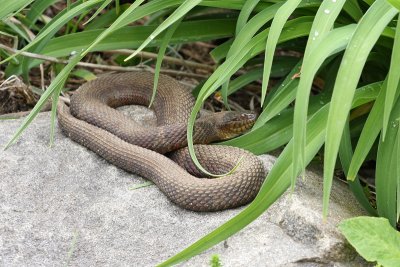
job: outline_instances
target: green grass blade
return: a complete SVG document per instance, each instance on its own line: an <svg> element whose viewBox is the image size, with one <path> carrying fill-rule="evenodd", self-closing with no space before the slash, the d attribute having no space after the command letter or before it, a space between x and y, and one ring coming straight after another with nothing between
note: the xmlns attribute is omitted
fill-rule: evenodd
<svg viewBox="0 0 400 267"><path fill-rule="evenodd" d="M386 95L383 116L383 122L382 139L384 140L386 135L386 131L388 126L390 113L392 109L395 99L396 90L397 90L400 79L400 64L399 66L400 58L400 22L397 20L397 24L392 53L389 71L386 90Z"/></svg>
<svg viewBox="0 0 400 267"><path fill-rule="evenodd" d="M399 140L400 136L398 135L399 131L400 105L400 101L398 100L395 105L389 120L390 125L387 130L387 135L384 142L381 138L380 140L378 150L376 165L376 174L375 181L377 206L379 215L387 218L393 227L396 227L399 208L398 206L397 195L399 184L397 183L398 177L399 160L398 155Z"/></svg>
<svg viewBox="0 0 400 267"><path fill-rule="evenodd" d="M264 64L263 79L261 95L261 105L263 106L265 100L272 64L275 49L278 42L279 35L280 35L285 24L289 17L298 6L301 0L288 0L278 9L275 15L270 28L270 32L266 43Z"/></svg>
<svg viewBox="0 0 400 267"><path fill-rule="evenodd" d="M108 12L101 14L93 20L85 25L85 31L87 31L97 29L105 28L112 24L118 17L121 13L125 11L129 6L128 4L123 4L125 5L120 5L120 9L118 14L116 8L112 8L108 9Z"/></svg>
<svg viewBox="0 0 400 267"><path fill-rule="evenodd" d="M235 146L243 148L257 155L266 153L285 145L292 139L293 129L293 108L289 108L282 111L269 121L257 129L236 138L221 143L221 144ZM310 101L309 114L311 116L323 106L325 102L321 101L321 96L315 96Z"/></svg>
<svg viewBox="0 0 400 267"><path fill-rule="evenodd" d="M392 6L396 8L400 11L400 1L396 0L387 0Z"/></svg>
<svg viewBox="0 0 400 267"><path fill-rule="evenodd" d="M307 111L309 103L309 96L314 78L317 72L325 60L331 55L341 51L345 48L356 27L352 24L335 29L321 36L318 44L307 50L309 54L304 59L303 66L296 95L296 102L294 115L293 128L294 152L293 156L295 169L297 169L297 164L304 169L305 167L302 157L304 150L303 144L306 131L305 122L307 119ZM293 173L292 180L292 191L295 185L296 177Z"/></svg>
<svg viewBox="0 0 400 267"><path fill-rule="evenodd" d="M293 139L294 143L293 156L293 163L292 188L294 187L296 178L295 171L299 166L303 169L305 169L304 155L305 153L305 142L306 130L307 110L311 88L310 79L312 79L317 70L314 68L318 65L310 64L308 62L317 62L322 59L326 58L324 54L318 52L318 47L324 47L325 45L320 45L321 42L325 40L325 36L330 32L337 17L342 9L345 1L343 0L333 2L330 0L324 0L318 10L313 23L307 43L303 61L302 74L300 79L299 88L296 95L296 101L293 126ZM308 75L304 76L302 75L306 72Z"/></svg>
<svg viewBox="0 0 400 267"><path fill-rule="evenodd" d="M245 73L229 83L228 96L235 92L247 85L262 78L263 72L263 68L255 68ZM279 78L285 75L293 69L298 59L293 57L281 56L283 57L277 57L276 62L275 62L271 72L271 77Z"/></svg>
<svg viewBox="0 0 400 267"><path fill-rule="evenodd" d="M397 199L396 212L396 221L399 221L400 213L400 170L400 166L397 162L396 166L397 168L395 169L396 173L395 172L395 177L397 177L396 185L397 189L397 193L396 195ZM396 146L397 152L398 153L394 154L394 158L399 159L400 157L400 127L398 127L397 128L397 137L396 139L397 144ZM397 127L399 125L399 118L397 118L395 123L397 123Z"/></svg>
<svg viewBox="0 0 400 267"><path fill-rule="evenodd" d="M340 144L339 151L339 156L342 167L346 176L348 171L353 153L349 125L348 120L345 125L343 136ZM357 176L354 180L349 182L349 187L361 205L372 215L377 215L376 210L372 206L365 194L362 186L358 177Z"/></svg>
<svg viewBox="0 0 400 267"><path fill-rule="evenodd" d="M343 8L346 12L348 14L352 17L354 21L357 21L362 17L363 13L362 9L361 9L357 0L349 0L344 4Z"/></svg>
<svg viewBox="0 0 400 267"><path fill-rule="evenodd" d="M347 179L352 181L356 178L357 173L372 147L382 128L384 105L386 91L386 87L387 81L382 84L381 82L372 84L364 88L369 91L375 90L377 86L382 87L378 96L371 110L365 123L362 131L359 137L357 145L353 156L350 165ZM393 99L396 101L399 95L399 89Z"/></svg>
<svg viewBox="0 0 400 267"><path fill-rule="evenodd" d="M236 138L223 142L220 144L235 146L244 148L256 154L262 154L277 148L287 143L290 139L292 135L293 108L292 108L281 111L281 113L260 127ZM380 91L381 83L377 83L365 86L358 89L355 96L352 107L357 107L375 101ZM324 105L329 102L323 94L312 96L310 100L309 115L313 114Z"/></svg>
<svg viewBox="0 0 400 267"><path fill-rule="evenodd" d="M171 38L170 43L174 44L199 41L204 41L228 37L233 35L235 27L235 21L231 19L211 19L213 20L191 21L185 21L180 24L177 30ZM56 57L70 56L71 51L80 51L86 48L101 34L102 30L91 30L54 38L48 42L41 52L41 54ZM126 48L137 48L155 28L155 26L133 26L131 27L124 27L112 33L99 43L92 51L112 50ZM21 73L21 66L13 66L8 67L7 73L17 74ZM155 47L160 45L164 36L160 35L154 39L154 41L148 46ZM27 65L31 68L39 64L42 61L34 60Z"/></svg>
<svg viewBox="0 0 400 267"><path fill-rule="evenodd" d="M299 82L299 78L293 78L296 74L300 72L300 68L302 61L300 60L295 66L292 70L282 82L277 84L272 90L270 94L271 98L267 105L259 116L256 122L253 127L253 129L257 129L263 125L271 119L278 114L294 100L297 90Z"/></svg>
<svg viewBox="0 0 400 267"><path fill-rule="evenodd" d="M149 105L149 107L151 107L155 97L157 90L158 83L161 66L164 55L167 47L174 33L180 24L183 18L182 16L182 18L176 21L171 27L167 29L166 33L160 46L157 58L155 69L155 74L153 84L153 89L151 99Z"/></svg>
<svg viewBox="0 0 400 267"><path fill-rule="evenodd" d="M52 101L51 114L50 135L50 140L49 144L51 148L52 147L54 143L55 129L56 121L57 105L61 91L66 80L67 76L66 76L64 80L65 81L62 81L58 87L59 88L55 88L55 92L53 94Z"/></svg>
<svg viewBox="0 0 400 267"><path fill-rule="evenodd" d="M260 68L256 68L254 69L253 69L240 76L231 82L229 83L228 94L229 95L239 90L245 86L261 78L262 76L262 69Z"/></svg>
<svg viewBox="0 0 400 267"><path fill-rule="evenodd" d="M104 10L113 0L105 0L102 4L96 11L83 25L85 25L92 21L95 18L100 14L100 12Z"/></svg>
<svg viewBox="0 0 400 267"><path fill-rule="evenodd" d="M386 26L396 14L397 10L393 8L384 0L377 0L368 10L358 24L355 32L349 43L344 55L337 77L333 92L331 105L327 122L326 140L325 147L324 180L323 215L326 217L328 212L329 198L332 182L333 173L335 165L340 142L346 120L351 106L351 102L364 65L373 46Z"/></svg>
<svg viewBox="0 0 400 267"><path fill-rule="evenodd" d="M4 22L3 23L12 29L16 34L27 42L30 42L31 40L29 35L28 34L21 25L18 25L13 22L7 20Z"/></svg>
<svg viewBox="0 0 400 267"><path fill-rule="evenodd" d="M39 16L40 17L45 10L47 8L56 2L58 1L56 0L43 0L39 1L34 1L29 10L26 16L27 20L29 20L31 23L30 27L31 26L36 23L36 22Z"/></svg>
<svg viewBox="0 0 400 267"><path fill-rule="evenodd" d="M261 0L249 0L247 1L246 1L241 9L237 20L236 31L235 35L239 35L238 34L247 22L251 14L256 6L260 1Z"/></svg>
<svg viewBox="0 0 400 267"><path fill-rule="evenodd" d="M246 23L240 30L236 35L234 40L227 53L226 58L227 59L238 54L242 47L249 42L254 35L260 30L260 28L271 20L272 20L277 11L282 4L281 3L277 3L263 10L257 14ZM221 92L222 96L225 106L229 108L228 105L228 98L227 100L229 84L229 79L222 85Z"/></svg>
<svg viewBox="0 0 400 267"><path fill-rule="evenodd" d="M82 58L78 56L74 56L76 57L72 58L68 65L66 65L63 69L57 76L51 84L47 89L42 95L37 103L28 116L24 120L21 125L13 136L7 144L6 144L4 149L6 149L10 146L19 138L23 131L27 128L30 123L37 115L40 111L43 106L55 91L63 85L69 73L72 69Z"/></svg>
<svg viewBox="0 0 400 267"><path fill-rule="evenodd" d="M236 55L241 49L244 45L248 43L251 39L260 29L260 28L271 20L272 20L277 11L282 4L281 3L277 3L265 9L258 13L245 24L236 35L236 36L226 55L226 59ZM229 108L228 103L228 98L229 79L222 85L221 92L223 101L225 106Z"/></svg>
<svg viewBox="0 0 400 267"><path fill-rule="evenodd" d="M154 31L143 43L137 50L125 59L125 61L127 61L135 56L141 51L158 35L173 24L175 22L181 18L188 12L202 1L200 0L186 0L164 21L157 27Z"/></svg>
<svg viewBox="0 0 400 267"><path fill-rule="evenodd" d="M83 56L85 55L106 37L111 33L120 28L126 25L126 22L124 22L125 19L131 16L132 16L132 14L136 9L144 0L137 0L115 20L115 22L106 29L85 49L81 54Z"/></svg>
<svg viewBox="0 0 400 267"><path fill-rule="evenodd" d="M23 8L27 6L34 1L32 0L16 0L12 1L8 0L0 0L0 6L2 7L0 10L0 20L6 19L9 16L14 12L16 12Z"/></svg>
<svg viewBox="0 0 400 267"><path fill-rule="evenodd" d="M36 45L43 39L49 36L51 36L66 23L74 17L79 14L95 6L103 1L104 0L90 0L76 6L70 10L66 12L53 23L42 31L41 31L39 35L36 36L36 38L17 53L6 59L0 62L0 64L2 64L19 55L21 52L26 51L32 47Z"/></svg>

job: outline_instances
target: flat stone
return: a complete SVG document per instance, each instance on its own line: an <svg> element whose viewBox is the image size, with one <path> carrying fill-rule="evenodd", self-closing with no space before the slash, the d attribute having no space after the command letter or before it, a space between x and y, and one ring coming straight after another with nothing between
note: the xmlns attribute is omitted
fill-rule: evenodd
<svg viewBox="0 0 400 267"><path fill-rule="evenodd" d="M54 147L49 147L50 114L40 113L16 144L0 154L0 266L153 266L164 261L239 213L243 208L211 213L197 213L181 209L170 202L154 185L134 190L128 189L134 185L144 183L143 179L117 168L90 151L68 139L57 128ZM334 180L330 206L330 216L326 222L322 222L322 178L318 167L305 172L305 180L299 179L295 191L280 198L269 210L240 232L201 254L181 264L180 266L208 266L212 255L218 253L223 266L361 266L365 264L339 233L335 226L343 219L366 214L351 194L345 184ZM0 121L0 144L5 144L21 124L22 120ZM271 169L275 160L274 156L262 155L267 169Z"/></svg>

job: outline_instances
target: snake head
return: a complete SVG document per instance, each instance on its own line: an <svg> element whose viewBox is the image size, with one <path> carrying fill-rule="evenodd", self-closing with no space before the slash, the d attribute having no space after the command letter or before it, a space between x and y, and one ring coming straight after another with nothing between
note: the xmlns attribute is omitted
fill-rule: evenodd
<svg viewBox="0 0 400 267"><path fill-rule="evenodd" d="M245 132L251 128L254 124L256 120L257 116L255 113L251 112L227 111L222 111L224 112L214 113L215 118L215 122L216 132L220 140L225 140L233 138Z"/></svg>

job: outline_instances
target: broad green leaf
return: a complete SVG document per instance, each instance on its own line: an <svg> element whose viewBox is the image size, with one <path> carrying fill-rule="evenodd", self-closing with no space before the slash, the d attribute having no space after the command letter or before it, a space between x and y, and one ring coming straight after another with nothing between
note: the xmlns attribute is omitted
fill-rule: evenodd
<svg viewBox="0 0 400 267"><path fill-rule="evenodd" d="M368 10L358 24L357 28L346 49L337 77L332 97L331 105L327 122L326 141L325 145L324 182L323 213L325 217L328 213L329 197L332 183L332 179L341 138L345 123L349 112L356 87L363 68L369 53L386 26L397 13L397 10L393 8L384 0L377 0Z"/></svg>
<svg viewBox="0 0 400 267"><path fill-rule="evenodd" d="M339 225L339 229L344 235L349 242L357 251L362 257L368 261L374 262L376 261L379 265L387 267L396 267L400 265L400 233L391 227L387 219L362 216L342 221Z"/></svg>

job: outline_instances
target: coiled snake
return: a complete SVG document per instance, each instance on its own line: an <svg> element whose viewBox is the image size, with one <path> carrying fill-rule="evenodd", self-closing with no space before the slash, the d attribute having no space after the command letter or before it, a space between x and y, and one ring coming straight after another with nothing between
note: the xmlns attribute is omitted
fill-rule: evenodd
<svg viewBox="0 0 400 267"><path fill-rule="evenodd" d="M175 80L167 76L160 75L157 93L153 106L157 119L157 127L146 127L140 126L114 108L119 106L132 104L149 105L153 84L153 74L145 72L128 73L107 75L86 83L72 96L70 107L59 101L58 110L58 120L63 132L73 140L93 151L113 164L125 170L139 175L155 183L162 192L173 202L186 209L197 211L213 211L233 208L250 202L257 194L265 176L263 165L257 157L247 151L233 147L214 145L195 145L196 154L201 164L212 173L226 173L244 156L239 166L233 174L218 178L196 178L202 175L193 164L188 152L186 136L187 122L195 100L189 91L184 88ZM194 130L194 143L205 144L234 137L251 127L255 119L255 115L247 113L229 112L221 112L197 118ZM172 151L167 158L163 154Z"/></svg>

